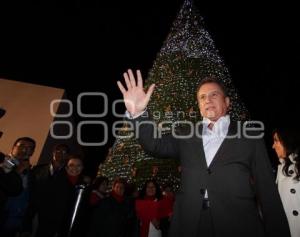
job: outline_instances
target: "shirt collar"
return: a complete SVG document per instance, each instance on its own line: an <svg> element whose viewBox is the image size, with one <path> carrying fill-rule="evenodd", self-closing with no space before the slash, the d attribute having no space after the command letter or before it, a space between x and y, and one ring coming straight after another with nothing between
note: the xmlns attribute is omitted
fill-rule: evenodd
<svg viewBox="0 0 300 237"><path fill-rule="evenodd" d="M295 153L291 153L293 154L290 154L288 158L289 158L291 162L295 164L296 162L296 160L295 160L298 155Z"/></svg>
<svg viewBox="0 0 300 237"><path fill-rule="evenodd" d="M214 128L216 126L229 125L230 121L230 116L228 115L226 115L221 117L215 122L214 122L207 118L203 118L203 123L207 128L209 124L212 123L214 124Z"/></svg>
<svg viewBox="0 0 300 237"><path fill-rule="evenodd" d="M281 164L285 164L286 160L287 159L289 159L294 165L296 162L295 158L298 156L296 153L291 153L288 157L288 158L282 158L284 159L280 158L279 157L279 161Z"/></svg>
<svg viewBox="0 0 300 237"><path fill-rule="evenodd" d="M205 132L210 132L215 133L219 135L226 136L228 131L228 129L230 122L230 116L228 115L226 115L221 117L215 122L212 121L207 118L203 118L203 121ZM215 124L214 125L212 129L213 130L208 129L208 125L211 123Z"/></svg>

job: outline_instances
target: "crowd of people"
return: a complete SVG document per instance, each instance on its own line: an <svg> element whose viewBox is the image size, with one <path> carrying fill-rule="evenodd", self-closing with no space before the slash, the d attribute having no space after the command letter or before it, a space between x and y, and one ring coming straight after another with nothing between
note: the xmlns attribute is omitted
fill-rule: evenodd
<svg viewBox="0 0 300 237"><path fill-rule="evenodd" d="M64 144L57 144L53 149L52 158L50 164L40 164L31 168L29 160L35 150L35 141L28 137L21 137L16 140L12 147L11 153L7 155L1 153L0 168L0 205L0 236L11 237L21 236L26 237L32 236L41 237L68 236L72 237L81 236L131 237L148 236L149 226L153 223L154 229L158 231L160 235L152 235L157 237L167 236L168 227L175 195L168 189L163 195L162 188L155 180L148 181L140 193L134 184L129 184L123 179L116 177L109 190L110 184L108 178L103 176L97 177L93 180L82 174L83 166L83 159L77 155L70 153L69 147ZM149 203L153 203L150 210Z"/></svg>

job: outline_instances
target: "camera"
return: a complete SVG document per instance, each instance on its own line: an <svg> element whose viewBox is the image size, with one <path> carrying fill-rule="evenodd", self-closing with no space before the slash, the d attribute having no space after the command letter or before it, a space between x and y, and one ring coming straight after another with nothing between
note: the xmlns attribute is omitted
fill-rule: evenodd
<svg viewBox="0 0 300 237"><path fill-rule="evenodd" d="M0 168L2 168L2 169L5 173L9 173L10 172L18 165L17 160L10 159L10 158L6 156L1 152L0 153Z"/></svg>

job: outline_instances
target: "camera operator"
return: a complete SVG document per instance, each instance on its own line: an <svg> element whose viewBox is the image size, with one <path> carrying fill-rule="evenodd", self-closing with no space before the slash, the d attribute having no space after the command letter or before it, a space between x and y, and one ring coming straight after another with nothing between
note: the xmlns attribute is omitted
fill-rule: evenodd
<svg viewBox="0 0 300 237"><path fill-rule="evenodd" d="M7 198L11 196L15 196L21 193L23 188L22 185L22 180L21 178L15 170L16 165L7 159L7 157L1 151L0 153L0 223L4 222L3 221L4 208Z"/></svg>
<svg viewBox="0 0 300 237"><path fill-rule="evenodd" d="M4 208L8 197L16 196L21 193L23 189L22 180L21 178L18 174L15 169L17 165L18 162L14 162L14 161L9 159L4 153L0 152L0 223L4 223ZM0 118L2 118L5 114L6 113L5 109L1 108L0 109ZM0 137L1 137L3 133L1 130L0 133ZM1 224L0 227L1 229Z"/></svg>
<svg viewBox="0 0 300 237"><path fill-rule="evenodd" d="M0 224L0 236L16 236L16 234L20 232L26 208L27 208L29 200L31 193L31 183L32 181L30 168L30 164L29 160L33 153L35 148L36 143L32 138L28 137L22 137L17 139L13 145L10 155L5 158L4 172L9 170L10 165L14 164L16 166L13 168L21 180L23 190L20 194L14 197L8 197L5 205L3 215L4 219Z"/></svg>

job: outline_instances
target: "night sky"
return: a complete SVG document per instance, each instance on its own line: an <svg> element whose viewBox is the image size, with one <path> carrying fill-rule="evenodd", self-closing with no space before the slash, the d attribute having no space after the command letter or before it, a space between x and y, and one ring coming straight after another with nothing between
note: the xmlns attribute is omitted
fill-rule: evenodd
<svg viewBox="0 0 300 237"><path fill-rule="evenodd" d="M8 79L27 82L65 89L68 98L76 103L77 95L82 92L104 92L108 95L110 103L121 97L115 82L122 78L122 73L128 68L141 69L144 76L146 76L182 4L183 0L151 1L114 1L109 3L91 1L24 1L22 5L1 7L0 22L0 77ZM244 2L234 5L221 5L216 1L203 1L197 0L196 4L216 45L230 72L235 85L250 112L252 118L264 122L269 133L280 121L291 119L298 120L294 112L300 109L297 83L299 67L299 54L296 48L300 41L297 35L299 17L295 15L296 8L287 2L263 5L259 2ZM88 169L93 173L100 160L104 158L108 148L115 140L110 136L108 144L102 147L84 148L88 161ZM85 113L98 113L101 109L101 103L87 99L84 108ZM101 132L95 128L85 130L86 140L97 141ZM103 119L111 125L115 118L110 114ZM75 113L74 118L78 123L82 119Z"/></svg>

